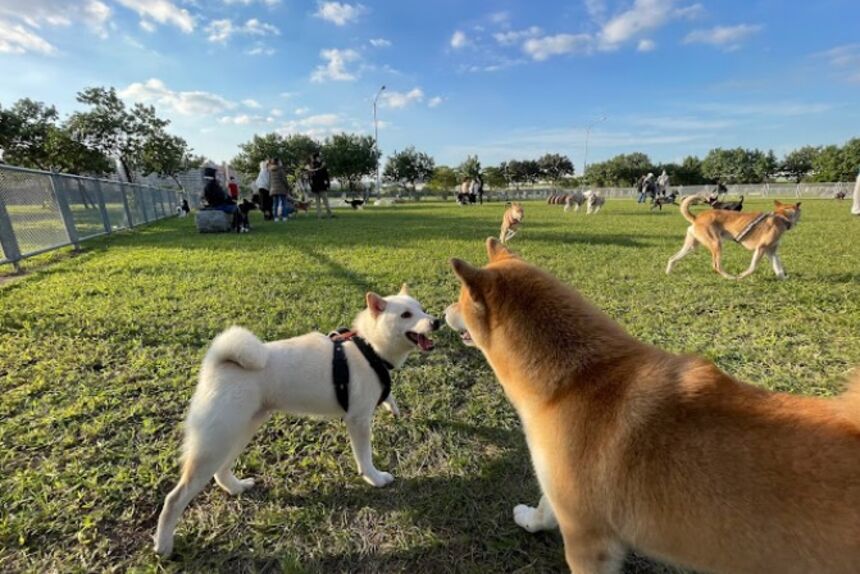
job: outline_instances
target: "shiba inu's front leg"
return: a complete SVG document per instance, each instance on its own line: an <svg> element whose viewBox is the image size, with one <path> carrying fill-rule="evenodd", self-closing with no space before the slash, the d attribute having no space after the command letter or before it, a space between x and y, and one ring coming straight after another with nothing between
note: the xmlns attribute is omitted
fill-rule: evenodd
<svg viewBox="0 0 860 574"><path fill-rule="evenodd" d="M625 547L613 535L579 524L562 528L566 560L572 573L605 574L615 574L620 573L625 555Z"/></svg>
<svg viewBox="0 0 860 574"><path fill-rule="evenodd" d="M542 495L539 503L536 508L521 504L514 507L513 512L514 522L527 531L533 533L546 530L551 530L558 527L558 523L552 508L546 496Z"/></svg>
<svg viewBox="0 0 860 574"><path fill-rule="evenodd" d="M394 478L390 473L377 470L374 466L372 460L371 429L372 415L365 417L347 417L345 421L350 435L351 444L360 475L367 482L375 487L383 487L393 482Z"/></svg>
<svg viewBox="0 0 860 574"><path fill-rule="evenodd" d="M775 249L774 251L770 253L770 257L772 265L774 272L779 279L786 279L786 274L782 265L781 261Z"/></svg>

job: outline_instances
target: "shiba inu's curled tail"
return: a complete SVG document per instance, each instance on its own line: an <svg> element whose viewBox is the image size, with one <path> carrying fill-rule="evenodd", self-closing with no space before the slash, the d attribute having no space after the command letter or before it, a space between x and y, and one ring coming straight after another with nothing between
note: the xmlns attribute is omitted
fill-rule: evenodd
<svg viewBox="0 0 860 574"><path fill-rule="evenodd" d="M687 197L681 202L680 209L681 214L691 223L695 223L696 216L690 212L690 205L701 203L704 199L700 196L696 195L692 195Z"/></svg>
<svg viewBox="0 0 860 574"><path fill-rule="evenodd" d="M256 336L246 329L238 326L232 326L217 336L213 341L204 360L204 364L214 365L219 363L228 361L233 362L248 370L260 370L265 367L268 355L266 347Z"/></svg>

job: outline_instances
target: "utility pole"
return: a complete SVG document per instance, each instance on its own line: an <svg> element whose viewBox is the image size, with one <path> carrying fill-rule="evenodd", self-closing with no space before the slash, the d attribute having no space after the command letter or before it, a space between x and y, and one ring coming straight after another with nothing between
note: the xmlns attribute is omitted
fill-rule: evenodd
<svg viewBox="0 0 860 574"><path fill-rule="evenodd" d="M378 123L377 106L379 97L386 88L383 84L379 89L373 101L374 136L374 143L377 160L376 171L376 192L377 198L381 198L380 162L381 160L378 143Z"/></svg>

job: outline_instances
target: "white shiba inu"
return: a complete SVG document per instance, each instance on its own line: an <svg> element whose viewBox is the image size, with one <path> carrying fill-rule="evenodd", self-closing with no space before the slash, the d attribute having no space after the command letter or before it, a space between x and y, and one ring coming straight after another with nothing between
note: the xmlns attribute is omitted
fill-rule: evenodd
<svg viewBox="0 0 860 574"><path fill-rule="evenodd" d="M233 463L259 427L275 409L298 415L343 416L350 435L353 453L361 476L374 487L382 487L394 481L393 475L375 468L372 459L371 424L375 409L380 402L396 416L399 412L393 396L384 396L385 386L361 346L368 348L377 365L387 363L386 368L399 368L416 347L426 352L434 348L429 333L440 328L442 322L424 312L419 302L410 296L405 283L398 294L384 298L374 293L366 294L367 307L355 319L352 332L359 340L344 338L341 348L348 370L348 409L345 413L335 388L333 358L336 346L328 336L315 332L289 339L265 343L241 327L232 327L215 337L203 361L198 385L191 402L186 421L181 479L166 497L155 537L155 552L166 556L172 552L174 532L182 512L213 476L217 484L231 495L240 493L255 485L252 478L239 479L232 472Z"/></svg>

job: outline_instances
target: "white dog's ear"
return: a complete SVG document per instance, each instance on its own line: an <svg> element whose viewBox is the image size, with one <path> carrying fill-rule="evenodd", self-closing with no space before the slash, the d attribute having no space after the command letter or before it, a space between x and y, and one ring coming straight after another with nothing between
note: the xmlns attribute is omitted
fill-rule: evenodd
<svg viewBox="0 0 860 574"><path fill-rule="evenodd" d="M368 292L366 295L367 306L370 311L372 316L375 318L386 309L387 303L384 298L373 292Z"/></svg>
<svg viewBox="0 0 860 574"><path fill-rule="evenodd" d="M407 283L403 283L399 292L399 295L404 296L410 296L408 285Z"/></svg>
<svg viewBox="0 0 860 574"><path fill-rule="evenodd" d="M486 242L486 247L490 264L495 261L516 256L495 237L489 237Z"/></svg>

